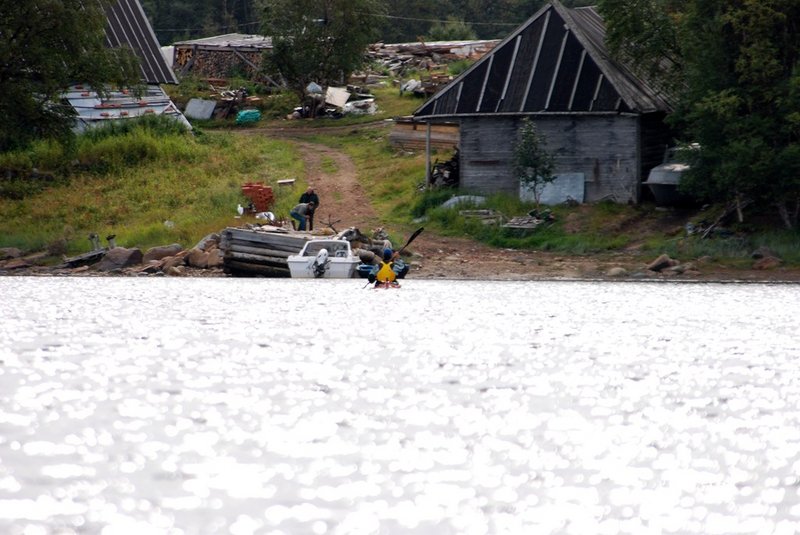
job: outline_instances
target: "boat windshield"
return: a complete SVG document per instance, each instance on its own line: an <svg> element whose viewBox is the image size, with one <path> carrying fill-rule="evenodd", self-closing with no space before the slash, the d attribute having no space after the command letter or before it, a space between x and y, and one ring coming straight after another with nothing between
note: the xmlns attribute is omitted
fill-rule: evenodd
<svg viewBox="0 0 800 535"><path fill-rule="evenodd" d="M304 256L315 256L323 249L327 250L329 256L347 256L349 249L349 242L345 241L337 241L327 240L317 242L311 241L307 243Z"/></svg>

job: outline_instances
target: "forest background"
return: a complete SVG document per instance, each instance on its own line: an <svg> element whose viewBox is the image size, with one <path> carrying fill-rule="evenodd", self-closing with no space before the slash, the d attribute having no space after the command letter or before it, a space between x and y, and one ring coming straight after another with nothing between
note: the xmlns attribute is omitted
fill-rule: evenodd
<svg viewBox="0 0 800 535"><path fill-rule="evenodd" d="M421 37L430 40L467 39L492 39L503 38L513 29L532 15L545 4L545 0L386 0L384 13L375 15L381 41L386 43L417 42ZM261 34L261 9L257 0L142 0L143 7L162 46L166 46L179 41L230 33ZM591 5L597 2L576 0L562 2L567 8Z"/></svg>

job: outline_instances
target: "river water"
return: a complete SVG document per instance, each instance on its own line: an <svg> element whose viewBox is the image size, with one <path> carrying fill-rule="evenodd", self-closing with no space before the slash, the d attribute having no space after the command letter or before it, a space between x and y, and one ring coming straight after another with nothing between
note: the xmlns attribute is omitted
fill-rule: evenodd
<svg viewBox="0 0 800 535"><path fill-rule="evenodd" d="M84 534L521 534L792 534L800 532L800 286L760 284L405 281L401 290L365 290L361 280L0 277L0 533L11 535Z"/></svg>

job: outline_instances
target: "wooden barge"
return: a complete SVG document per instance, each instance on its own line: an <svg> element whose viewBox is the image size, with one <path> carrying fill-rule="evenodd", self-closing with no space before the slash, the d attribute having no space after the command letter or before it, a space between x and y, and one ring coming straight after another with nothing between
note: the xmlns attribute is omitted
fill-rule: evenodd
<svg viewBox="0 0 800 535"><path fill-rule="evenodd" d="M289 256L298 254L306 243L313 236L306 232L294 231L265 225L261 227L245 228L228 227L221 234L220 249L223 253L223 271L227 274L238 276L289 277L290 272L287 260Z"/></svg>

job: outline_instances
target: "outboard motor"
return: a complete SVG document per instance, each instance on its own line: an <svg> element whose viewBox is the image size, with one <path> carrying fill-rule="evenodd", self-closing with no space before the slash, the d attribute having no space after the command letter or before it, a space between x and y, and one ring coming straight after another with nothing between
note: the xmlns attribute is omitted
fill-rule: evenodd
<svg viewBox="0 0 800 535"><path fill-rule="evenodd" d="M317 253L315 260L310 268L313 270L314 276L316 278L322 277L327 270L329 261L328 257L328 253L327 249L323 248Z"/></svg>

